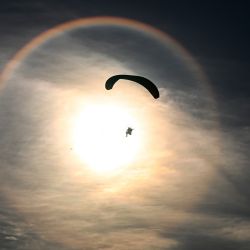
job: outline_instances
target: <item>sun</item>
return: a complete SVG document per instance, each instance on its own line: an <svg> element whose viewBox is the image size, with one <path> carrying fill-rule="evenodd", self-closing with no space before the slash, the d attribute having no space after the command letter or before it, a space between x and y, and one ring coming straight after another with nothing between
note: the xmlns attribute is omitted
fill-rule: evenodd
<svg viewBox="0 0 250 250"><path fill-rule="evenodd" d="M139 122L133 114L132 110L118 103L89 103L84 105L75 119L73 131L73 150L87 167L99 173L108 173L117 171L127 166L135 161L142 145L142 129ZM126 136L126 131L128 127L132 127L134 129L132 135Z"/></svg>

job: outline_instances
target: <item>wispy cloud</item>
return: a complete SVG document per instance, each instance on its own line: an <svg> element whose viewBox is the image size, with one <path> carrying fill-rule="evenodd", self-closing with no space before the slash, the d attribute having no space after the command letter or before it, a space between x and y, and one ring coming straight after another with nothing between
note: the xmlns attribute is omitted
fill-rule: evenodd
<svg viewBox="0 0 250 250"><path fill-rule="evenodd" d="M250 135L248 130L241 134L227 132L218 123L218 114L211 96L200 84L196 75L184 62L181 57L161 42L126 29L106 29L103 41L103 30L95 28L66 33L44 44L27 57L16 70L0 94L1 167L0 183L2 199L1 206L1 230L3 246L8 249L115 249L245 249L249 246L249 203L247 187L248 173L245 149L249 142L243 139ZM146 72L149 78L158 79L161 90L161 99L157 102L150 102L148 96L139 89L133 87L133 94L126 87L122 87L113 96L127 98L129 104L133 104L138 116L146 115L148 123L147 127L153 134L148 133L148 144L140 162L127 168L117 175L104 177L93 174L70 150L69 138L70 119L78 104L83 100L94 100L97 91L99 99L105 81L110 75L118 73L129 73L142 74ZM110 45L116 31L120 41L127 36L127 42ZM153 43L156 49L148 55L144 51L149 51ZM174 65L175 71L171 71L166 65ZM140 40L146 41L143 45L138 46Z"/></svg>

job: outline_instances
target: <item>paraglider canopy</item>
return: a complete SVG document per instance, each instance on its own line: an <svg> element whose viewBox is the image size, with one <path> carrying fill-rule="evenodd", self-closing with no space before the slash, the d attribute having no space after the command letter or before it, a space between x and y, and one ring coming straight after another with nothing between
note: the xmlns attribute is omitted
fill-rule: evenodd
<svg viewBox="0 0 250 250"><path fill-rule="evenodd" d="M123 79L133 81L141 85L147 89L155 99L159 98L159 93L158 89L154 83L146 78L141 76L131 75L115 75L111 77L106 81L105 88L108 90L112 89L114 85L118 80Z"/></svg>

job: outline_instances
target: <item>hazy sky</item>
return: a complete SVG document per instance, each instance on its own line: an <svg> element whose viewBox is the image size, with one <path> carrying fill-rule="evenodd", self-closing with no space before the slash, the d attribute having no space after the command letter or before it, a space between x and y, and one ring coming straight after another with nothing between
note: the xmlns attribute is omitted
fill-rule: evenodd
<svg viewBox="0 0 250 250"><path fill-rule="evenodd" d="M235 249L244 250L250 248L250 195L248 187L250 179L249 162L249 69L249 25L247 6L223 4L217 5L201 4L203 6L172 4L162 1L104 1L29 1L10 1L1 6L0 40L0 66L2 70L13 55L34 37L54 26L73 19L96 16L114 16L128 18L151 25L167 34L167 38L163 39L149 30L133 26L113 25L80 26L63 32L42 43L31 51L9 75L9 79L3 83L0 96L0 249L65 249L69 250L92 249L172 249L176 250L201 249ZM134 161L113 172L95 172L86 162L86 156L92 152L80 149L92 144L99 149L104 141L87 140L88 133L74 135L76 126L85 126L89 122L79 118L85 107L97 107L92 117L102 117L110 106L123 107L131 114L136 127L129 148L138 143L139 150ZM155 82L160 89L161 99L155 100L138 86L122 83L113 90L107 93L104 88L105 80L112 75L122 73L142 75ZM98 121L102 127L109 122L104 118ZM121 118L118 114L113 123L118 126ZM189 51L188 55L178 44ZM92 137L97 133L88 131ZM100 154L95 157L105 160ZM107 150L105 154L113 154ZM93 125L98 131L99 126ZM78 144L74 142L76 136Z"/></svg>

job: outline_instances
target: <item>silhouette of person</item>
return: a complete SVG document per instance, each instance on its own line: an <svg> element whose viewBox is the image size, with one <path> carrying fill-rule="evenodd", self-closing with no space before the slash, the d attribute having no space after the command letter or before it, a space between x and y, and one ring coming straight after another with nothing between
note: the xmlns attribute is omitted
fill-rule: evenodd
<svg viewBox="0 0 250 250"><path fill-rule="evenodd" d="M132 135L132 133L133 129L129 127L128 127L126 131L126 138L128 135Z"/></svg>

